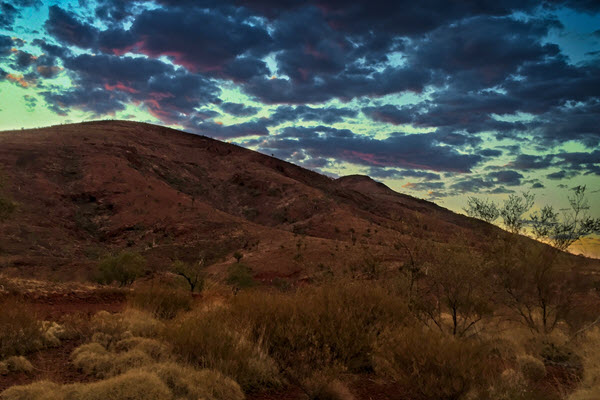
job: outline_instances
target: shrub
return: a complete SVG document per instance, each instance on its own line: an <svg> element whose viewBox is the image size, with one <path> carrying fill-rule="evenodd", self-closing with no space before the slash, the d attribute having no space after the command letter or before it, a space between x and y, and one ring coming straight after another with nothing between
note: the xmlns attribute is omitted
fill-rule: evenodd
<svg viewBox="0 0 600 400"><path fill-rule="evenodd" d="M239 323L251 329L253 341L263 339L268 352L282 368L288 369L293 368L298 377L310 375L314 370L340 366L347 368L354 372L368 371L372 369L371 357L375 338L385 326L401 324L406 321L408 313L405 303L398 297L392 295L383 288L372 283L344 283L302 289L292 294L256 292L239 295L234 299L232 310L242 322Z"/></svg>
<svg viewBox="0 0 600 400"><path fill-rule="evenodd" d="M40 349L44 345L44 340L41 323L36 317L34 311L21 302L16 299L10 298L8 299L0 300L0 359L14 355L20 355Z"/></svg>
<svg viewBox="0 0 600 400"><path fill-rule="evenodd" d="M227 315L226 310L199 311L182 315L166 326L164 333L164 339L172 344L175 352L194 364L202 367L216 370L235 379L245 391L251 391L263 388L277 387L281 384L277 367L274 362L266 353L260 344L250 341L245 332L237 329L232 319Z"/></svg>
<svg viewBox="0 0 600 400"><path fill-rule="evenodd" d="M537 382L541 380L545 377L546 373L546 369L544 363L538 359L529 355L525 355L518 358L518 362L521 371L524 377L532 382Z"/></svg>
<svg viewBox="0 0 600 400"><path fill-rule="evenodd" d="M152 313L156 318L170 319L174 318L178 312L190 310L192 303L192 298L189 292L160 285L149 285L135 289L129 297L129 304L134 307Z"/></svg>
<svg viewBox="0 0 600 400"><path fill-rule="evenodd" d="M239 289L246 289L257 285L253 277L252 269L244 264L238 263L234 263L228 268L227 284L234 286L234 288Z"/></svg>
<svg viewBox="0 0 600 400"><path fill-rule="evenodd" d="M484 343L451 337L432 331L424 331L419 329L389 330L378 338L378 345L375 354L375 362L376 372L401 384L413 397L423 397L429 399L450 400L459 399L478 386L486 387L491 375L488 369L490 365Z"/></svg>
<svg viewBox="0 0 600 400"><path fill-rule="evenodd" d="M25 357L21 356L12 356L0 362L0 375L5 375L12 372L20 372L31 373L33 370L33 366Z"/></svg>
<svg viewBox="0 0 600 400"><path fill-rule="evenodd" d="M116 282L121 286L131 285L135 279L141 276L144 272L146 261L141 255L134 253L124 251L116 255L106 257L100 261L98 275L97 279L100 284L109 284Z"/></svg>

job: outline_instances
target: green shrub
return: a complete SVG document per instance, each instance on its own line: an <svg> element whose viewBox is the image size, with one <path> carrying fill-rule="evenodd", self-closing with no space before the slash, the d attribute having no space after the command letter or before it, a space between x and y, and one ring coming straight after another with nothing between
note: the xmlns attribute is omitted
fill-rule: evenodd
<svg viewBox="0 0 600 400"><path fill-rule="evenodd" d="M44 346L44 339L41 322L36 319L35 312L21 301L11 298L0 300L0 359L15 355L22 355L39 349Z"/></svg>
<svg viewBox="0 0 600 400"><path fill-rule="evenodd" d="M141 276L144 272L146 261L141 255L134 253L124 251L116 255L108 256L100 261L99 266L97 281L102 284L109 284L116 282L121 286L131 285L135 279Z"/></svg>
<svg viewBox="0 0 600 400"><path fill-rule="evenodd" d="M255 286L256 282L253 277L252 269L244 264L239 263L235 263L230 266L228 270L228 274L226 282L230 285L237 289L246 289Z"/></svg>
<svg viewBox="0 0 600 400"><path fill-rule="evenodd" d="M7 199L0 196L0 221L4 221L5 220L15 211L16 207L15 203Z"/></svg>
<svg viewBox="0 0 600 400"><path fill-rule="evenodd" d="M130 305L136 308L152 313L155 317L165 319L171 319L175 317L178 312L190 310L193 300L189 292L183 290L160 285L146 285L135 289L128 299Z"/></svg>

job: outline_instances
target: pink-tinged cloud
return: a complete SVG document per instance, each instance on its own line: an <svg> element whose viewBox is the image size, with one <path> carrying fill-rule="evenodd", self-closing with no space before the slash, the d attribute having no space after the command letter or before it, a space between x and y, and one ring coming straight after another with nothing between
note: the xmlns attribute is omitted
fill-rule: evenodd
<svg viewBox="0 0 600 400"><path fill-rule="evenodd" d="M127 53L132 52L136 52L142 47L143 43L143 41L138 41L131 45L120 48L103 49L104 51L109 52L117 56L121 56Z"/></svg>
<svg viewBox="0 0 600 400"><path fill-rule="evenodd" d="M29 82L25 79L23 75L9 74L7 74L6 77L7 79L16 83L24 88L27 88L34 84L32 83L34 82Z"/></svg>
<svg viewBox="0 0 600 400"><path fill-rule="evenodd" d="M104 84L105 89L111 91L118 90L134 94L139 92L139 91L133 88L127 86L121 82L117 82L117 84L115 85L111 85L107 83Z"/></svg>

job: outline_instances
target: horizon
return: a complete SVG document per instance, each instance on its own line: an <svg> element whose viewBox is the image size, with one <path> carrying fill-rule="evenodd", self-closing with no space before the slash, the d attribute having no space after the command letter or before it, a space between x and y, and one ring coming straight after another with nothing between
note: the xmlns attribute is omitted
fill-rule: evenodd
<svg viewBox="0 0 600 400"><path fill-rule="evenodd" d="M591 216L600 218L600 92L600 6L574 1L517 2L509 1L471 5L430 0L426 11L417 4L356 3L349 7L336 1L286 2L180 2L161 0L151 2L6 0L0 3L0 131L91 120L118 119L152 123L231 142L333 177L356 174L367 175L397 191L429 200L460 213L470 195L500 202L510 194L528 191L536 195L536 205L549 204L560 210L568 205L569 188L586 184ZM584 253L600 257L600 239L594 237L581 244Z"/></svg>

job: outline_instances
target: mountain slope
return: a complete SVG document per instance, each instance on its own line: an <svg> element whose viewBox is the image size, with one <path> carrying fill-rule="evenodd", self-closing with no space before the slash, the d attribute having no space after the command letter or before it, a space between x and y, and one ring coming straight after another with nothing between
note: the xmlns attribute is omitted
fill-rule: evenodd
<svg viewBox="0 0 600 400"><path fill-rule="evenodd" d="M101 121L0 133L0 173L5 178L4 193L18 204L17 210L8 221L0 224L0 265L9 270L31 271L40 274L76 277L93 268L100 255L126 247L143 253L152 265L159 268L178 258L193 260L203 253L217 263L211 268L217 273L224 269L232 251L240 250L261 279L269 280L277 276L299 278L323 268L341 268L370 257L392 267L406 256L392 246L398 241L415 237L432 245L455 243L476 247L483 245L493 235L504 234L498 228L454 213L429 202L398 193L364 176L354 176L332 179L286 162L227 143L150 124L118 121Z"/></svg>

